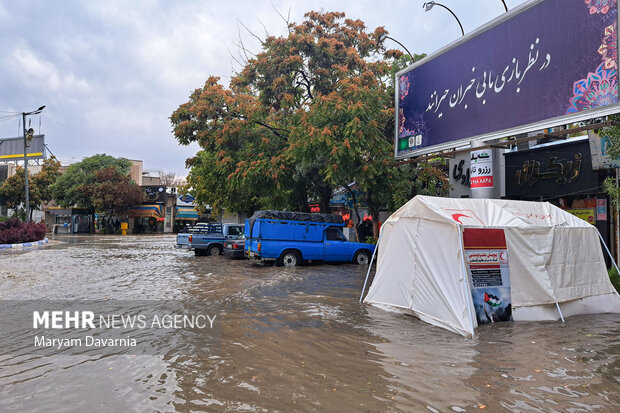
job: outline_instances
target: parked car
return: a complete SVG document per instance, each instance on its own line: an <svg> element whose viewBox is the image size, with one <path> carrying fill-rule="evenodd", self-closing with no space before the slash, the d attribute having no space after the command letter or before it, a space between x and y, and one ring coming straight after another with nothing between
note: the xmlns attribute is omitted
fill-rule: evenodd
<svg viewBox="0 0 620 413"><path fill-rule="evenodd" d="M246 220L245 229L245 255L249 258L264 261L274 261L278 264L291 267L301 265L303 261L352 262L362 265L368 265L375 246L371 244L352 242L348 241L340 229L345 226L341 216L326 214L313 214L277 211L258 211L250 218Z"/></svg>
<svg viewBox="0 0 620 413"><path fill-rule="evenodd" d="M241 235L239 238L225 241L224 244L224 255L233 258L244 258L245 235Z"/></svg>
<svg viewBox="0 0 620 413"><path fill-rule="evenodd" d="M244 229L243 225L237 224L229 224L213 223L205 228L201 228L195 232L189 233L188 240L188 245L189 249L194 251L195 255L200 256L206 255L213 256L222 255L224 248L224 241L231 240L238 238L242 234Z"/></svg>

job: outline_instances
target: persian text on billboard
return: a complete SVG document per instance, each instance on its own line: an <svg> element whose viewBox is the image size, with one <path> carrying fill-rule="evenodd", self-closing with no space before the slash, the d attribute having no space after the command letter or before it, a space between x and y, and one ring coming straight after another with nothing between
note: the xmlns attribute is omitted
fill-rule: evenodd
<svg viewBox="0 0 620 413"><path fill-rule="evenodd" d="M580 114L584 111L613 105L618 103L617 4L615 0L586 1L582 0L543 0L467 40L398 74L397 110L396 157L401 159L411 153L429 152L430 148L460 140L540 122L565 115Z"/></svg>

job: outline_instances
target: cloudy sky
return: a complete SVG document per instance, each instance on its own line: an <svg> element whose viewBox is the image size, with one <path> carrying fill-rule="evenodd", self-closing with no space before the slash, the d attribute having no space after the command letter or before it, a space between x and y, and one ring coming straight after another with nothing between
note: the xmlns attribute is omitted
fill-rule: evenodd
<svg viewBox="0 0 620 413"><path fill-rule="evenodd" d="M226 85L232 73L239 69L231 55L238 56L237 44L239 37L250 50L259 51L258 42L240 26L240 21L258 36L283 34L286 26L275 10L285 15L290 14L292 22L302 22L304 13L311 10L342 11L349 17L363 20L370 30L382 25L413 53L432 53L458 38L461 32L454 18L444 9L437 7L425 13L422 0L342 0L338 1L316 0L229 1L201 0L87 0L0 0L0 139L21 135L19 121L21 117L7 118L8 112L28 112L46 104L42 114L30 118L36 133L44 133L50 150L65 164L99 152L143 161L146 170L172 171L181 176L187 175L183 161L197 151L197 146L181 147L175 142L168 117L179 105L187 100L192 90L202 86L209 75L218 75ZM442 0L462 21L466 34L504 12L502 0ZM525 0L505 0L509 10Z"/></svg>

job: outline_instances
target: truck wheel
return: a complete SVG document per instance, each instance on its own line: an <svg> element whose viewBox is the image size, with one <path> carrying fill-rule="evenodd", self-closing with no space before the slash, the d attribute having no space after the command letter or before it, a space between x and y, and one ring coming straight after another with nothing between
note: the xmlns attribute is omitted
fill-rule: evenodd
<svg viewBox="0 0 620 413"><path fill-rule="evenodd" d="M287 251L282 254L282 255L280 259L280 263L285 267L294 267L299 265L301 261L298 254L294 251Z"/></svg>
<svg viewBox="0 0 620 413"><path fill-rule="evenodd" d="M353 262L359 265L368 265L370 261L370 255L367 251L361 250L356 253Z"/></svg>
<svg viewBox="0 0 620 413"><path fill-rule="evenodd" d="M207 255L210 256L217 256L221 255L222 252L220 247L216 245L212 245L214 246L209 247L207 251Z"/></svg>

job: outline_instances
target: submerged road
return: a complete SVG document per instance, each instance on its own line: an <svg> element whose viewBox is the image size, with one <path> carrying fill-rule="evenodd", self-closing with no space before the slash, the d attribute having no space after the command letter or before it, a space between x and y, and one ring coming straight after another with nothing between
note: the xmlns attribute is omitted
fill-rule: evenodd
<svg viewBox="0 0 620 413"><path fill-rule="evenodd" d="M510 412L569 412L618 411L620 404L620 317L616 315L579 316L560 322L498 323L481 327L471 340L408 317L357 304L367 267L351 265L314 265L297 268L266 267L223 257L197 257L187 251L174 249L174 236L88 236L55 238L60 242L34 251L0 254L0 300L61 300L112 299L120 302L138 300L209 301L221 324L217 350L209 354L165 354L125 355L91 352L83 354L17 355L5 349L12 337L0 336L0 411L40 412L59 411L123 412L128 411L196 411L437 412L505 411Z"/></svg>

